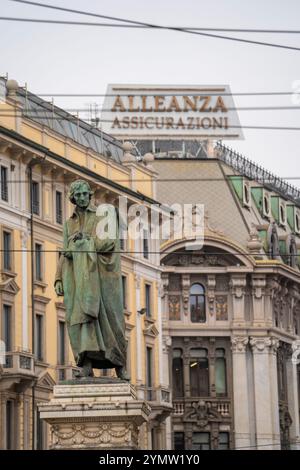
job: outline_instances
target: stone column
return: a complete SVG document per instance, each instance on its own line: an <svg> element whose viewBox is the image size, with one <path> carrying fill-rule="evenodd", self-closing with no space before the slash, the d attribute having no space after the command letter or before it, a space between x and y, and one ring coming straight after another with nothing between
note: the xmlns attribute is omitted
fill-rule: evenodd
<svg viewBox="0 0 300 470"><path fill-rule="evenodd" d="M232 274L230 281L230 286L232 297L233 312L232 315L232 326L244 326L245 320L245 299L246 277L244 274Z"/></svg>
<svg viewBox="0 0 300 470"><path fill-rule="evenodd" d="M266 279L264 275L253 274L251 280L252 290L253 312L253 327L261 327L265 326L265 302L264 304L265 297Z"/></svg>
<svg viewBox="0 0 300 470"><path fill-rule="evenodd" d="M267 337L251 337L250 344L252 348L253 354L254 384L255 416L256 435L257 441L256 445L258 450L280 449L279 407L278 398L277 368L276 365L276 350L278 346L278 339Z"/></svg>
<svg viewBox="0 0 300 470"><path fill-rule="evenodd" d="M172 354L171 346L172 344L172 339L169 335L164 335L162 339L162 361L160 365L160 367L162 374L161 382L159 383L167 388L171 387L170 386L170 369L172 372L172 359L173 361Z"/></svg>
<svg viewBox="0 0 300 470"><path fill-rule="evenodd" d="M299 418L299 403L298 388L297 365L299 363L300 355L300 341L295 341L293 345L292 344L293 352L292 356L287 362L287 378L288 400L289 413L290 413L292 419L292 423L290 429L290 434L291 450L300 450L300 441Z"/></svg>
<svg viewBox="0 0 300 470"><path fill-rule="evenodd" d="M250 420L249 397L248 376L247 372L246 349L248 342L248 336L234 336L231 338L232 348L233 376L233 395L234 417L234 429L235 449L251 448Z"/></svg>

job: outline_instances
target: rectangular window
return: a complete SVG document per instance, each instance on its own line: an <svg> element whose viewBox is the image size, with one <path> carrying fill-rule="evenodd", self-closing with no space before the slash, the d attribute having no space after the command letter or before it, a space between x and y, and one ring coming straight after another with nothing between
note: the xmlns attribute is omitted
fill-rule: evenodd
<svg viewBox="0 0 300 470"><path fill-rule="evenodd" d="M146 349L146 378L147 396L147 400L151 400L153 399L152 394L152 348L148 347Z"/></svg>
<svg viewBox="0 0 300 470"><path fill-rule="evenodd" d="M36 446L37 450L43 450L44 448L44 423L42 419L40 418L40 414L38 410L36 410Z"/></svg>
<svg viewBox="0 0 300 470"><path fill-rule="evenodd" d="M223 348L218 348L216 349L215 370L215 382L216 392L217 396L225 396L227 392L226 368L226 364L225 351Z"/></svg>
<svg viewBox="0 0 300 470"><path fill-rule="evenodd" d="M10 305L3 305L3 317L2 321L3 329L2 338L5 344L5 348L6 352L8 352L12 350L12 310Z"/></svg>
<svg viewBox="0 0 300 470"><path fill-rule="evenodd" d="M6 403L6 449L8 450L12 450L14 446L13 444L14 430L14 412L13 401L9 399Z"/></svg>
<svg viewBox="0 0 300 470"><path fill-rule="evenodd" d="M192 450L210 450L210 433L208 432L194 432L192 438Z"/></svg>
<svg viewBox="0 0 300 470"><path fill-rule="evenodd" d="M145 284L145 303L146 313L146 317L150 318L151 316L151 285L147 284Z"/></svg>
<svg viewBox="0 0 300 470"><path fill-rule="evenodd" d="M65 342L66 338L65 331L65 322L61 321L59 321L59 364L64 365L65 363Z"/></svg>
<svg viewBox="0 0 300 470"><path fill-rule="evenodd" d="M126 297L127 295L127 287L126 283L127 279L126 276L122 276L122 287L123 303L123 309L126 309L127 307Z"/></svg>
<svg viewBox="0 0 300 470"><path fill-rule="evenodd" d="M56 191L56 223L61 224L62 224L62 194L60 191Z"/></svg>
<svg viewBox="0 0 300 470"><path fill-rule="evenodd" d="M147 259L149 258L149 237L148 232L149 231L145 230L143 232L143 257Z"/></svg>
<svg viewBox="0 0 300 470"><path fill-rule="evenodd" d="M11 248L12 250L11 243L11 233L9 232L3 231L3 251L4 249L3 258L3 267L4 269L9 271L12 269L11 256Z"/></svg>
<svg viewBox="0 0 300 470"><path fill-rule="evenodd" d="M206 349L191 349L191 356L195 358L191 360L190 365L190 377L191 397L200 397L209 396L209 374L208 353Z"/></svg>
<svg viewBox="0 0 300 470"><path fill-rule="evenodd" d="M37 182L32 182L32 210L33 214L39 215L40 213L40 200L39 187L39 183Z"/></svg>
<svg viewBox="0 0 300 470"><path fill-rule="evenodd" d="M6 167L2 166L1 167L1 199L4 201L8 202L8 171Z"/></svg>
<svg viewBox="0 0 300 470"><path fill-rule="evenodd" d="M36 243L35 246L35 279L38 281L42 281L43 277L42 272L42 245L38 243Z"/></svg>
<svg viewBox="0 0 300 470"><path fill-rule="evenodd" d="M35 353L37 360L42 361L43 361L44 357L43 352L43 315L38 314L36 315L35 330Z"/></svg>
<svg viewBox="0 0 300 470"><path fill-rule="evenodd" d="M228 450L229 448L229 433L227 432L219 432L218 446L218 450Z"/></svg>
<svg viewBox="0 0 300 470"><path fill-rule="evenodd" d="M174 450L184 450L185 448L184 436L184 432L174 432Z"/></svg>

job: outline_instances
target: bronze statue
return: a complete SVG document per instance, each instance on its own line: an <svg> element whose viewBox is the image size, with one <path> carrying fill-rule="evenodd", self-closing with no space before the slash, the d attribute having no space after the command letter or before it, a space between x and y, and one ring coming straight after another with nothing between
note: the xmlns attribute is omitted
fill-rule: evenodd
<svg viewBox="0 0 300 470"><path fill-rule="evenodd" d="M92 191L88 183L82 180L77 180L70 185L70 201L77 206L72 215L64 224L64 241L63 254L60 258L55 280L55 290L58 296L64 295L64 300L66 308L66 321L71 345L76 362L81 369L77 377L93 377L93 368L106 369L115 367L118 378L129 380L125 371L126 357L125 324L123 309L119 238L117 229L114 237L100 239L96 234L97 225L104 218L96 214L97 208L91 204ZM113 217L117 217L116 210Z"/></svg>

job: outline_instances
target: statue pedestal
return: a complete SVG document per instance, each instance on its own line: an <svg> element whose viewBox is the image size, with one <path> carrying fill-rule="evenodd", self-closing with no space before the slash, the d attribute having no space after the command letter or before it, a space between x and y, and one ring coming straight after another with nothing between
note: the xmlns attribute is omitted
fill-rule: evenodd
<svg viewBox="0 0 300 470"><path fill-rule="evenodd" d="M151 410L149 406L145 401L137 400L135 389L129 382L111 378L96 378L94 379L82 379L66 381L54 387L54 395L50 402L39 404L40 417L50 424L51 434L50 449L83 449L87 450L138 449L139 427L148 420Z"/></svg>

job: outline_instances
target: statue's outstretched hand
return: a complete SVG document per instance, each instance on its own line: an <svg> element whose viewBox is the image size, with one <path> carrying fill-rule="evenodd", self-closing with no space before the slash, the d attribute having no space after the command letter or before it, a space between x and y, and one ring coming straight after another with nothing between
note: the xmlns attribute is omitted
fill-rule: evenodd
<svg viewBox="0 0 300 470"><path fill-rule="evenodd" d="M56 281L55 285L55 289L57 296L63 296L64 294L62 281L58 280L59 281Z"/></svg>

